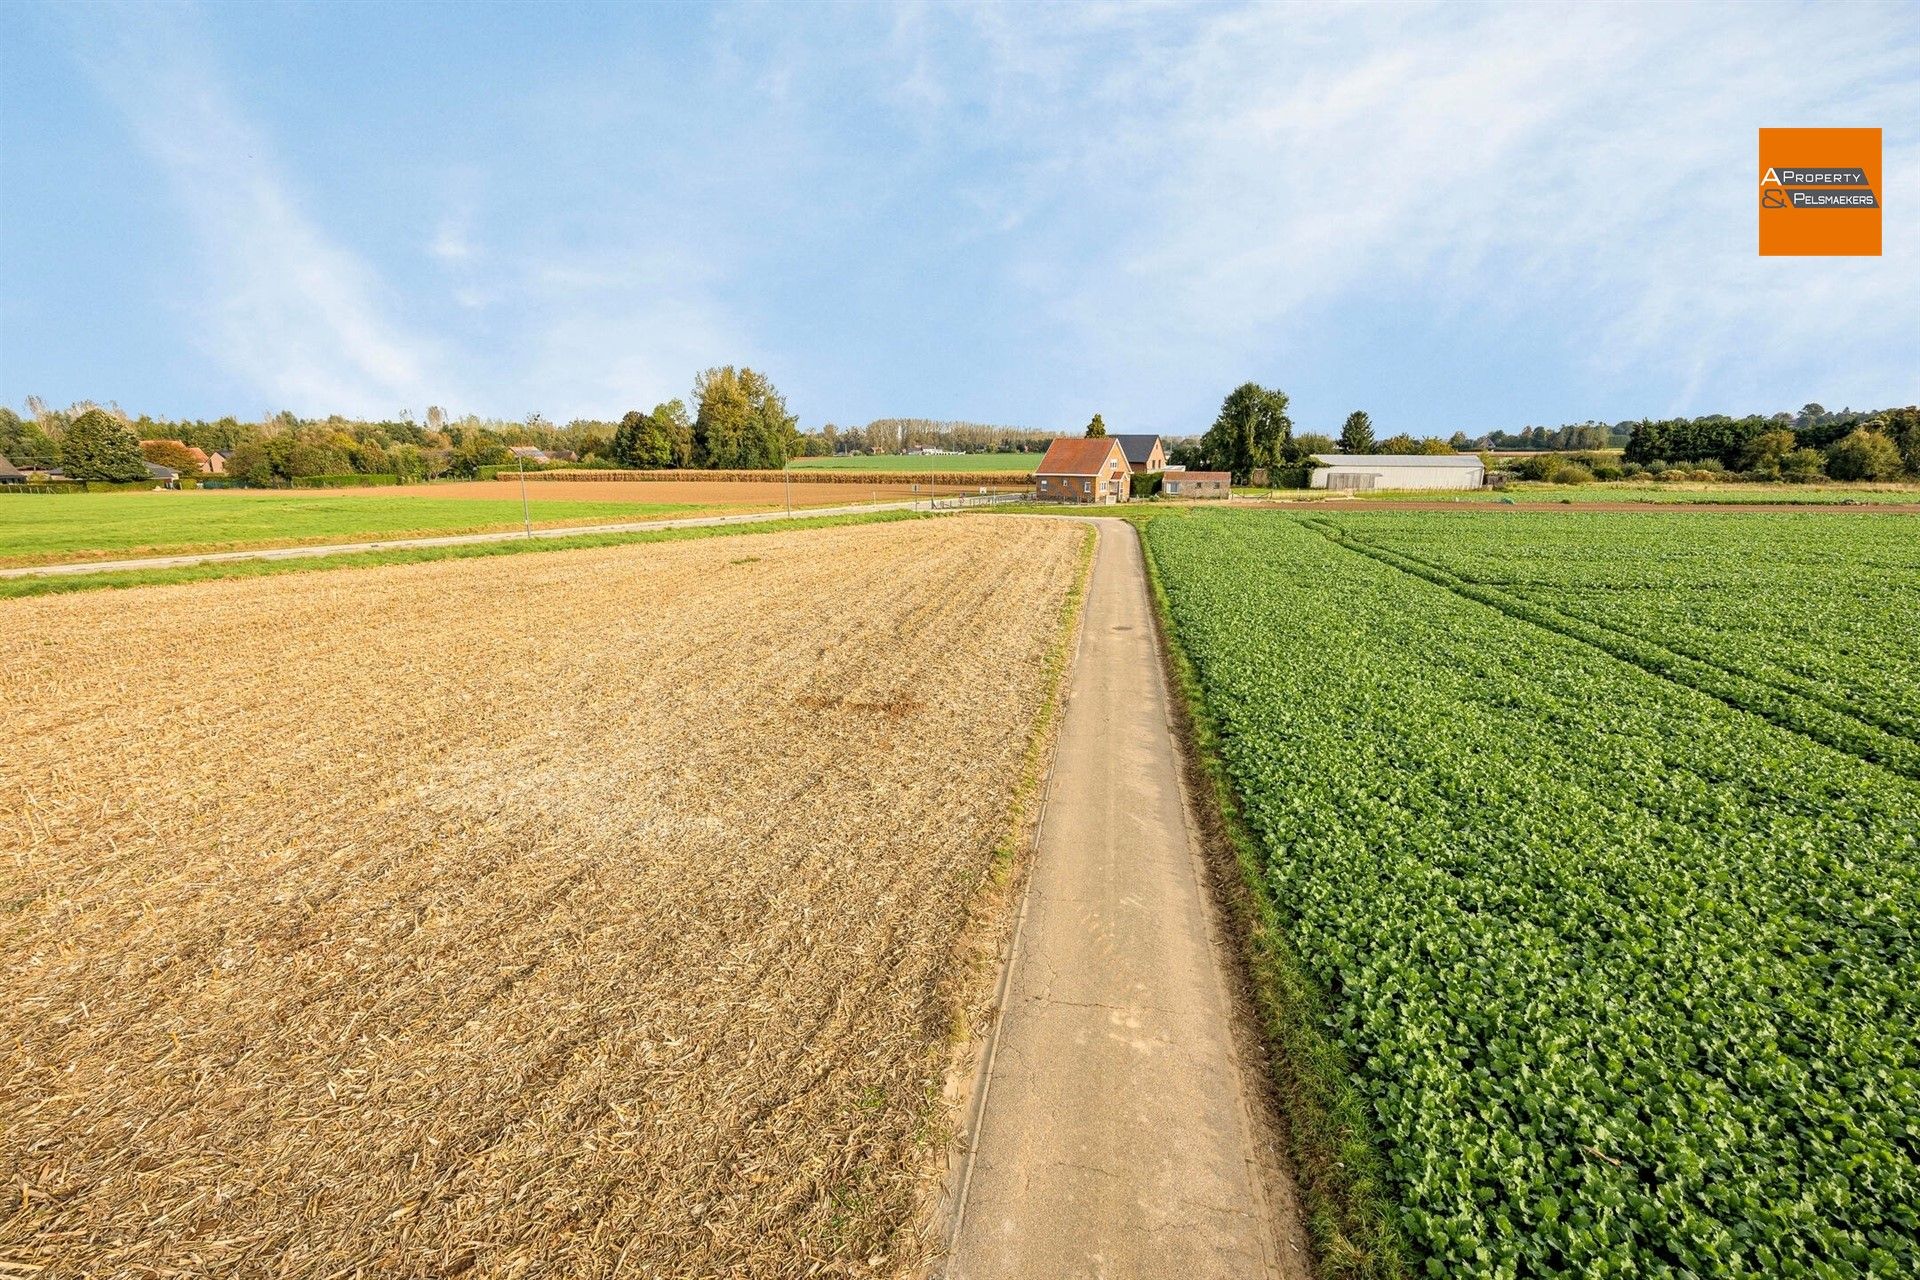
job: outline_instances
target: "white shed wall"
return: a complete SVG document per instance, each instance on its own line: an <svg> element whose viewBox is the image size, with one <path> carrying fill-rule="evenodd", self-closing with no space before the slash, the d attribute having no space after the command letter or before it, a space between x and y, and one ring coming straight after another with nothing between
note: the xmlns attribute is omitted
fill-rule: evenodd
<svg viewBox="0 0 1920 1280"><path fill-rule="evenodd" d="M1483 468L1405 466L1378 467L1361 464L1335 464L1312 469L1309 479L1310 487L1317 489L1329 488L1329 475L1372 474L1375 478L1373 484L1374 489L1477 489L1482 487L1484 473Z"/></svg>

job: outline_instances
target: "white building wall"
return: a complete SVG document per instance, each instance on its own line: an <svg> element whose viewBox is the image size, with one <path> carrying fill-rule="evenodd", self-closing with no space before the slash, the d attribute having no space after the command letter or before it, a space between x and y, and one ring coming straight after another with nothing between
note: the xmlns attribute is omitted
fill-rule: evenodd
<svg viewBox="0 0 1920 1280"><path fill-rule="evenodd" d="M1470 490L1482 487L1484 473L1482 468L1468 468L1457 466L1435 467L1409 466L1371 466L1364 464L1337 464L1313 468L1309 478L1310 488L1328 489L1331 475L1373 474L1373 489Z"/></svg>

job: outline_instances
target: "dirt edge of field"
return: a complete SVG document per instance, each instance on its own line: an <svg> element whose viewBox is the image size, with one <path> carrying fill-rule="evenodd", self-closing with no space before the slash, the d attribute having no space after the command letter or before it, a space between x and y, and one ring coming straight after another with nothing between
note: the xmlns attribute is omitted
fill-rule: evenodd
<svg viewBox="0 0 1920 1280"><path fill-rule="evenodd" d="M912 1262L895 1273L903 1277L937 1277L949 1251L971 1145L985 1101L985 1084L1025 902L1041 822L1046 806L1074 656L1078 650L1099 529L1089 522L1077 555L1075 579L1062 605L1058 637L1046 657L1047 689L1032 730L1005 835L995 850L993 863L970 907L967 923L958 939L948 998L954 1020L943 1090L934 1107L923 1202L911 1230L918 1239Z"/></svg>
<svg viewBox="0 0 1920 1280"><path fill-rule="evenodd" d="M1411 1274L1407 1251L1381 1193L1381 1159L1349 1081L1350 1070L1340 1051L1319 1030L1325 997L1291 951L1276 902L1262 878L1260 848L1243 821L1239 801L1217 749L1217 732L1202 698L1196 672L1178 643L1162 578L1143 527L1140 536L1175 742L1182 758L1182 787L1198 843L1207 887L1228 945L1222 968L1234 1009L1234 1035L1244 1062L1256 1067L1246 1081L1257 1105L1262 1155L1270 1164L1269 1190L1290 1191L1300 1200L1294 1219L1306 1224L1313 1273L1327 1280L1401 1280Z"/></svg>

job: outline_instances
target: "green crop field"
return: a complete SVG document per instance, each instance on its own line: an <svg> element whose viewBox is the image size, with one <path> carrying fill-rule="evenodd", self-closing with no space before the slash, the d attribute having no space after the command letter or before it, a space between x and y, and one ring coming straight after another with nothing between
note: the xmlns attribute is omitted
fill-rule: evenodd
<svg viewBox="0 0 1920 1280"><path fill-rule="evenodd" d="M1294 1090L1348 1148L1316 1196L1364 1202L1343 1228L1383 1274L1399 1259L1434 1275L1911 1276L1920 1273L1920 648L1920 522L1903 515L1296 514L1212 512L1155 517L1142 530L1223 771L1238 802L1257 886L1282 928L1273 949L1309 994L1273 1016L1316 1053L1321 1079Z"/></svg>
<svg viewBox="0 0 1920 1280"><path fill-rule="evenodd" d="M516 527L523 520L519 498L440 498L417 496L340 496L193 491L71 495L19 495L0 498L0 565L323 542L357 538L465 533ZM533 501L529 508L536 525L576 524L698 514L709 508L624 502Z"/></svg>
<svg viewBox="0 0 1920 1280"><path fill-rule="evenodd" d="M790 464L795 468L844 471L916 473L939 472L993 472L1032 473L1043 455L1035 453L1000 454L1000 453L920 456L891 455L797 458Z"/></svg>

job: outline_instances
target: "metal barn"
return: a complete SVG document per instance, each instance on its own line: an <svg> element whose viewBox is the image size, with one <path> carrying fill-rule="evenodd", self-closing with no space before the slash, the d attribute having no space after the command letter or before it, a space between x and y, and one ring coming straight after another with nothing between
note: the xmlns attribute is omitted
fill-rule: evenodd
<svg viewBox="0 0 1920 1280"><path fill-rule="evenodd" d="M1402 490L1461 490L1482 488L1485 475L1484 463L1475 455L1413 455L1313 454L1317 464L1310 474L1310 488L1340 491Z"/></svg>

